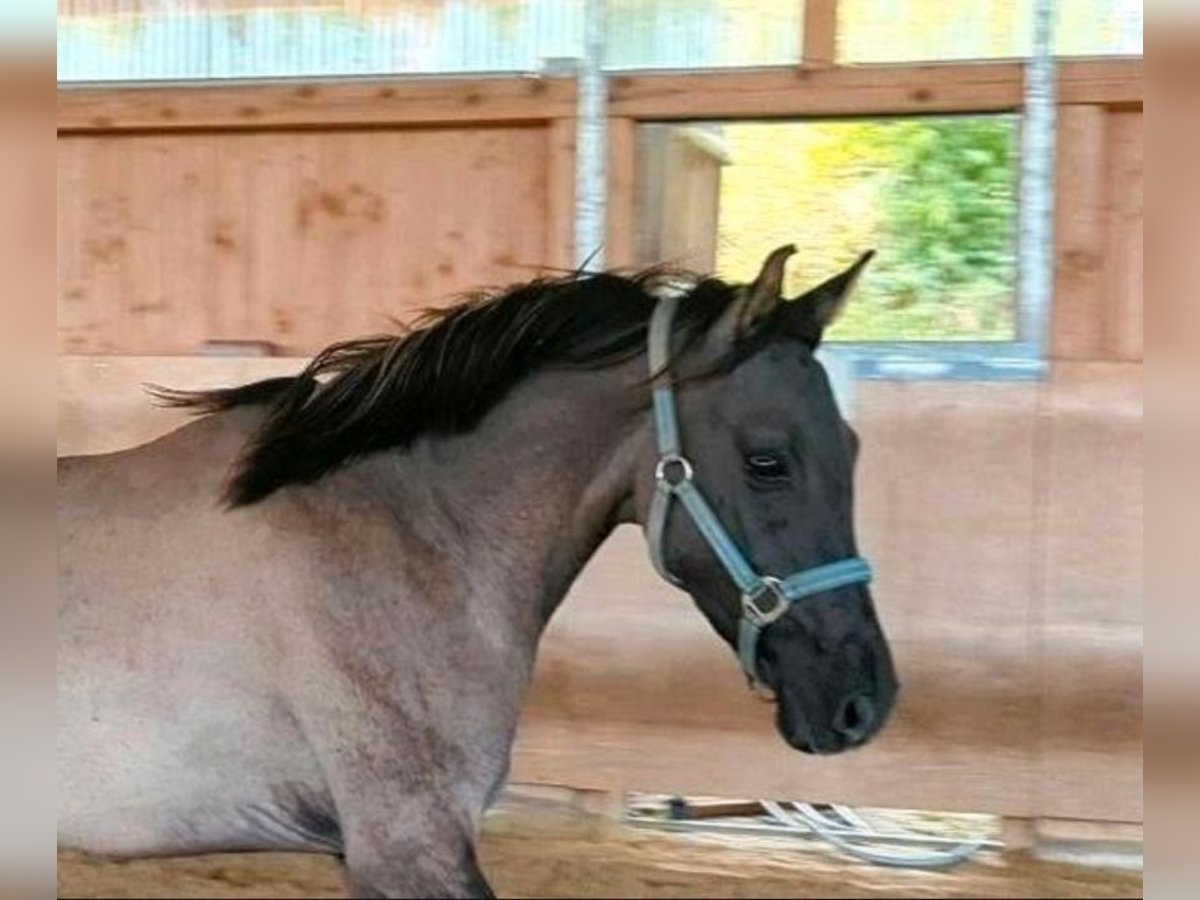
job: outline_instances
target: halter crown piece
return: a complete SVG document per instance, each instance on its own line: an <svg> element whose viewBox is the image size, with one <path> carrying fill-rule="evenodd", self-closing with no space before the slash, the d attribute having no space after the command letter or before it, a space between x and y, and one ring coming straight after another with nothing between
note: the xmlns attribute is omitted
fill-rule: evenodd
<svg viewBox="0 0 1200 900"><path fill-rule="evenodd" d="M658 379L653 391L653 417L659 455L655 470L656 487L646 526L651 562L662 577L676 585L681 583L666 567L662 544L674 499L678 498L692 521L741 594L737 652L741 664L752 686L763 686L758 675L758 644L762 632L785 614L794 603L817 594L871 581L872 573L868 562L860 557L852 557L806 569L781 578L757 573L711 508L694 479L694 468L682 450L673 388L669 368L673 318L680 296L671 294L658 301L649 326L648 353L651 378Z"/></svg>

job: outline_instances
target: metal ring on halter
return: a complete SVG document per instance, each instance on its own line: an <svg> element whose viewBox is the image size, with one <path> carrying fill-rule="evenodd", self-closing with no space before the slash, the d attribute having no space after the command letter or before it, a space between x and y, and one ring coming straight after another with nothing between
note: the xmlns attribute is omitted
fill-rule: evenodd
<svg viewBox="0 0 1200 900"><path fill-rule="evenodd" d="M694 472L690 461L686 458L679 454L669 454L661 457L657 462L654 473L656 482L669 488L673 488L682 483L692 481ZM680 477L676 480L671 480L667 473L668 467L677 464L680 468Z"/></svg>
<svg viewBox="0 0 1200 900"><path fill-rule="evenodd" d="M790 602L784 592L781 580L772 576L762 576L758 586L742 595L743 615L760 628L772 623L784 615L790 606ZM768 595L774 598L774 604L764 609L758 602Z"/></svg>

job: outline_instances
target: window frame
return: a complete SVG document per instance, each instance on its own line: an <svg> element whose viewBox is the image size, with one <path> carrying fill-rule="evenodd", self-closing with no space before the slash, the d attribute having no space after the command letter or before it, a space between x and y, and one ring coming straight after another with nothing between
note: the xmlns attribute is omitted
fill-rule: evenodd
<svg viewBox="0 0 1200 900"><path fill-rule="evenodd" d="M1037 308L1019 295L1019 252L1020 210L1018 205L1011 236L1014 262L1013 273L1014 337L998 340L976 339L828 339L824 345L832 351L854 357L863 378L893 380L900 378L923 379L932 377L969 380L985 377L989 380L1026 380L1040 377L1044 370L1040 357L1049 333L1049 310ZM638 122L634 129L651 125L684 127L705 124L724 126L746 124L766 125L853 121L836 115L768 120L740 118L705 121ZM1017 165L1013 174L1018 204L1020 171L1019 163L1021 114L992 111L985 113L924 114L859 116L853 119L943 118L1010 115L1016 123L1015 136ZM635 261L640 265L656 264L661 260L642 258ZM635 170L635 183L643 182Z"/></svg>
<svg viewBox="0 0 1200 900"><path fill-rule="evenodd" d="M1024 62L984 61L963 63L806 66L749 70L627 73L609 78L609 263L634 265L631 238L620 233L633 223L634 134L638 125L651 123L802 121L917 115L970 115L1011 114L1023 121ZM1052 306L1036 307L1017 294L1017 335L1008 341L838 341L827 344L827 352L852 359L855 377L864 380L945 381L1034 381L1046 378L1052 323ZM1142 58L1081 58L1058 62L1058 104L1099 103L1116 106L1142 103ZM1023 261L1017 252L1018 273Z"/></svg>

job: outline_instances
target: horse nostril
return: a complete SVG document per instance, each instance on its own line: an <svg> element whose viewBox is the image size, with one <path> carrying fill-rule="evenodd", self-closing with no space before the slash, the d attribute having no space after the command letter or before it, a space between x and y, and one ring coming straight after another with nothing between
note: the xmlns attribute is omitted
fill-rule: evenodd
<svg viewBox="0 0 1200 900"><path fill-rule="evenodd" d="M843 701L834 718L833 729L851 741L859 741L870 732L875 720L875 705L870 695L865 693L857 693L851 695Z"/></svg>

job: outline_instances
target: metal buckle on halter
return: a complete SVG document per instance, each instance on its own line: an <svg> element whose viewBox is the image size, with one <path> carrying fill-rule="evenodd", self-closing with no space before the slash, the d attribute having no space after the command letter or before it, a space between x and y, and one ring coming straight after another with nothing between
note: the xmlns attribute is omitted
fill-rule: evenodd
<svg viewBox="0 0 1200 900"><path fill-rule="evenodd" d="M668 490L673 489L682 483L692 481L694 473L692 465L686 457L676 453L662 456L657 462L654 473L656 483L661 487ZM679 478L673 481L668 474L668 469L673 466L679 466Z"/></svg>
<svg viewBox="0 0 1200 900"><path fill-rule="evenodd" d="M781 579L770 576L762 576L758 584L751 590L742 595L743 615L754 624L761 628L773 623L785 614L790 604L783 591ZM770 606L764 608L759 602L769 595L774 601Z"/></svg>

